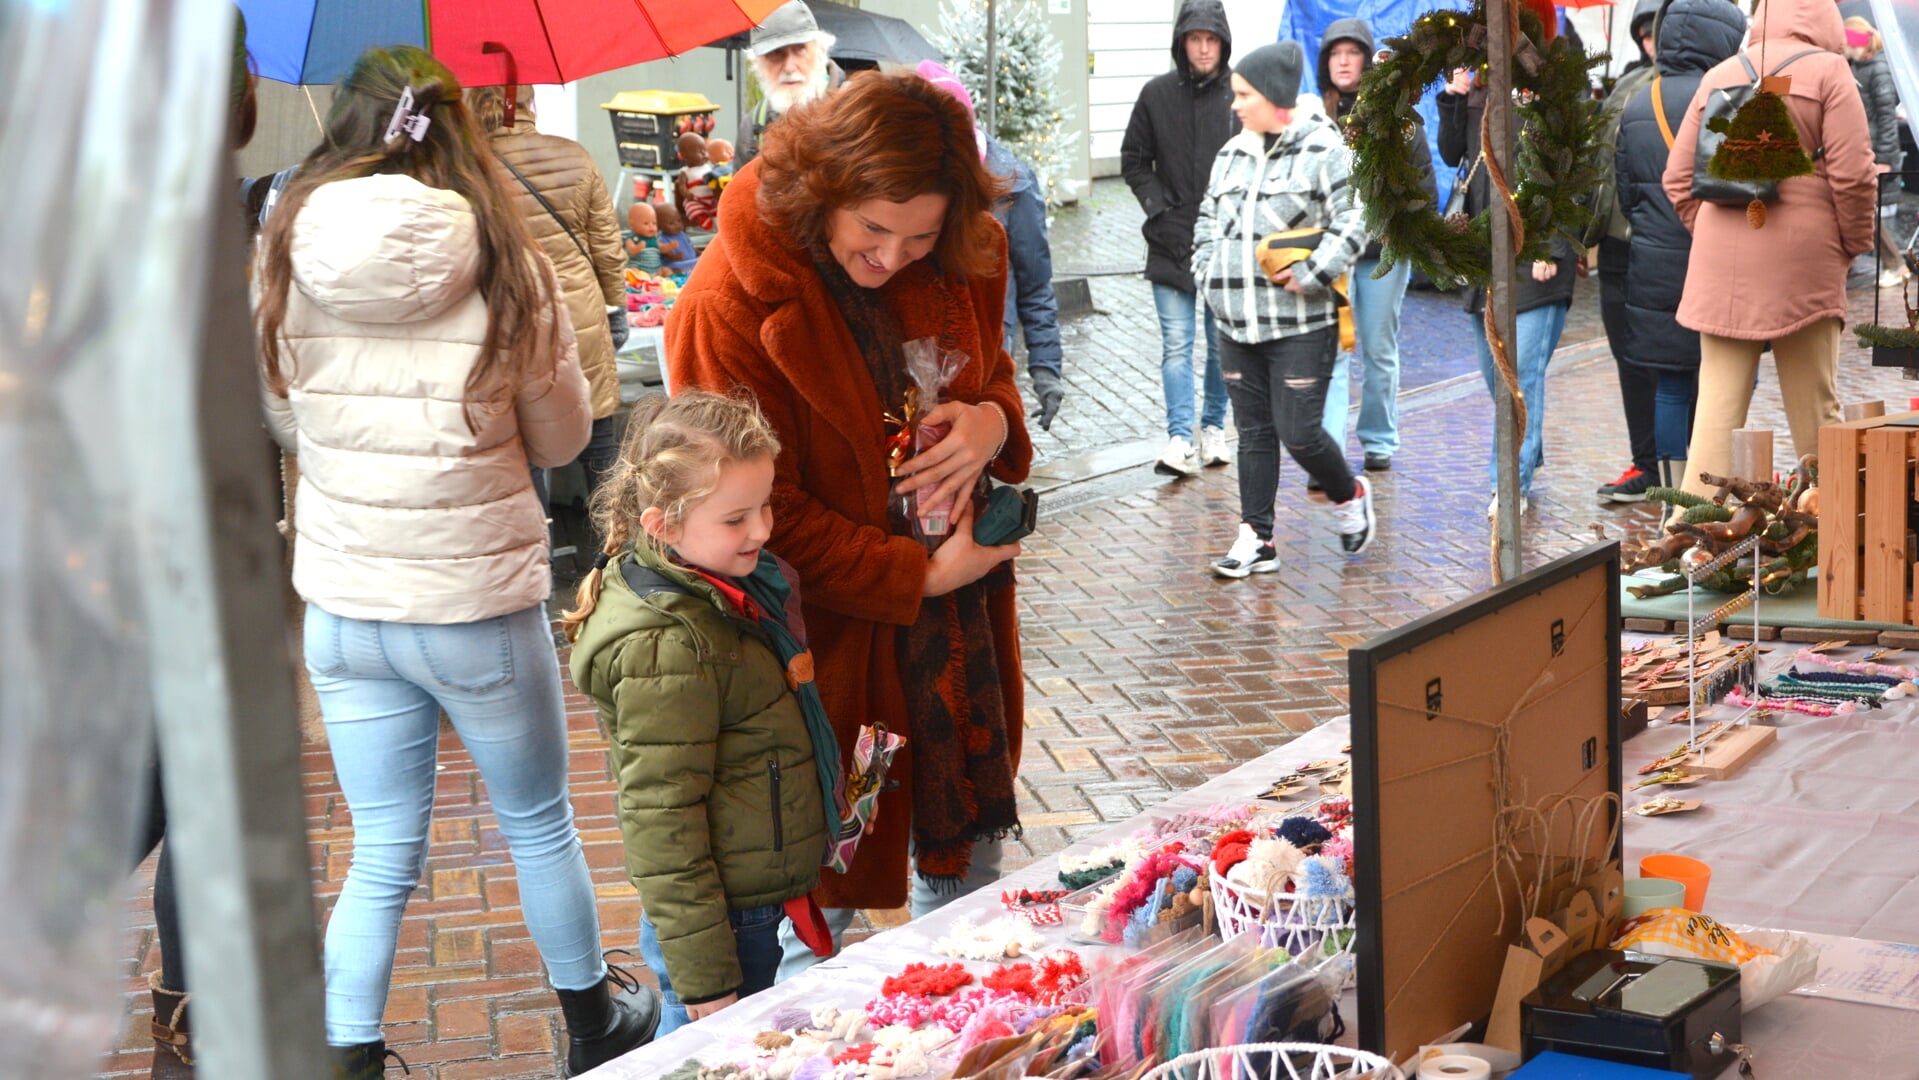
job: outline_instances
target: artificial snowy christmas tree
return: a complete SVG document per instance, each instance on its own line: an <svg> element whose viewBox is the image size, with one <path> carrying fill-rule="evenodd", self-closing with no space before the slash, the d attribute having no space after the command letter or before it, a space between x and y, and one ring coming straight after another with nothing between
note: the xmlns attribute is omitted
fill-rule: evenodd
<svg viewBox="0 0 1919 1080"><path fill-rule="evenodd" d="M1058 101L1058 82L1062 55L1060 45L1047 26L1040 0L998 0L995 17L997 35L995 137L1035 171L1049 207L1070 200L1070 164L1077 150L1078 133L1065 129L1066 111ZM986 0L942 0L940 27L932 42L947 57L947 63L975 98L982 127L986 123L985 86L987 31Z"/></svg>

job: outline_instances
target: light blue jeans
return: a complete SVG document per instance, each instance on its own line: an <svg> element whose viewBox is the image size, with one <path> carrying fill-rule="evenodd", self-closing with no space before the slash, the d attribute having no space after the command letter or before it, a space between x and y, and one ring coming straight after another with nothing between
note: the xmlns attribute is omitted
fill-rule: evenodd
<svg viewBox="0 0 1919 1080"><path fill-rule="evenodd" d="M304 632L305 661L319 699L337 777L352 816L354 849L351 865L325 936L326 1034L329 1045L350 1046L378 1040L403 910L425 867L435 789L439 711L443 708L476 765L515 866L523 917L555 989L590 989L605 978L595 898L568 797L568 746L558 666L544 605L475 623L442 625L373 622L342 618L308 604Z"/></svg>
<svg viewBox="0 0 1919 1080"><path fill-rule="evenodd" d="M937 892L915 873L910 877L909 910L912 919L918 919L959 898L997 881L1001 875L1003 841L974 843L968 873L957 889L949 892ZM781 920L779 939L783 955L778 972L778 981L784 981L806 970L823 960L794 934L791 920ZM844 936L857 910L850 908L823 908L822 913L831 933L835 956L842 949Z"/></svg>
<svg viewBox="0 0 1919 1080"><path fill-rule="evenodd" d="M1195 393L1193 362L1196 321L1203 323L1205 352L1200 423L1206 427L1224 428L1227 416L1229 400L1220 365L1215 321L1209 309L1193 294L1155 282L1152 289L1162 338L1162 383L1167 407L1167 434L1192 440L1194 433Z"/></svg>
<svg viewBox="0 0 1919 1080"><path fill-rule="evenodd" d="M1399 451L1397 396L1400 382L1399 328L1401 310L1410 275L1410 264L1401 260L1384 278L1374 279L1379 262L1376 258L1357 261L1349 276L1358 352L1362 367L1361 403L1356 432L1364 453L1392 456ZM1350 366L1344 355L1335 366L1325 408L1324 426L1339 447L1345 447L1345 427L1350 408Z"/></svg>
<svg viewBox="0 0 1919 1080"><path fill-rule="evenodd" d="M1530 498L1535 471L1543 462L1543 424L1546 411L1546 381L1548 364L1564 330L1570 304L1551 304L1519 313L1516 317L1517 348L1513 352L1519 386L1526 403L1527 422L1520 453L1520 492ZM1477 343L1481 371L1489 392L1493 394L1496 377L1482 317L1474 315L1472 319ZM1498 462L1496 441L1489 463L1489 485L1496 491L1498 482Z"/></svg>

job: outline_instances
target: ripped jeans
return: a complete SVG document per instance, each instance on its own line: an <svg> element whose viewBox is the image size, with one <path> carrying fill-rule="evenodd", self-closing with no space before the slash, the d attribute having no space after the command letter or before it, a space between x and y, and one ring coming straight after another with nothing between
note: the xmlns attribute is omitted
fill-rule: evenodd
<svg viewBox="0 0 1919 1080"><path fill-rule="evenodd" d="M1279 448L1282 444L1295 461L1324 487L1327 497L1337 503L1352 499L1356 483L1341 448L1322 426L1322 415L1337 353L1337 326L1328 326L1315 331L1256 344L1243 344L1222 333L1219 340L1222 367L1238 431L1238 472L1242 518L1263 540L1272 538L1279 474Z"/></svg>

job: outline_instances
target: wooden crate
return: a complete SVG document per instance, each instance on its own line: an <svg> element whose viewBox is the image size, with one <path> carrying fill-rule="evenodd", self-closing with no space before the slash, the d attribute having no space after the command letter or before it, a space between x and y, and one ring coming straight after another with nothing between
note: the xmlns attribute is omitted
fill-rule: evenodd
<svg viewBox="0 0 1919 1080"><path fill-rule="evenodd" d="M1919 422L1919 412L1857 420L1823 427L1819 436L1818 612L1821 618L1911 624L1914 620L1914 543L1908 531L1908 515L1914 501L1913 464L1919 452L1919 428L1893 425L1894 421Z"/></svg>

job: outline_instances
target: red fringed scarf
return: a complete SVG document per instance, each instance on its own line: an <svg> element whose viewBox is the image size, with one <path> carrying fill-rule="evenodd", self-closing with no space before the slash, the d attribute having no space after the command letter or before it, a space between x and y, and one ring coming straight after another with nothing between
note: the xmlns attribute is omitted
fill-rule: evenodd
<svg viewBox="0 0 1919 1080"><path fill-rule="evenodd" d="M918 874L937 889L956 889L970 868L972 842L1019 834L1016 792L988 600L990 591L1010 584L1010 569L1003 564L976 582L948 594L923 600L917 622L899 630L899 672L910 726L907 735L912 756L914 860ZM901 413L907 384L900 320L880 291L858 287L825 249L813 251L814 265L861 352L885 411ZM972 313L955 302L955 290L942 287L941 344L950 347L963 340L961 325ZM897 514L890 524L895 535L911 535L910 524ZM914 264L900 274L937 273L929 264Z"/></svg>

